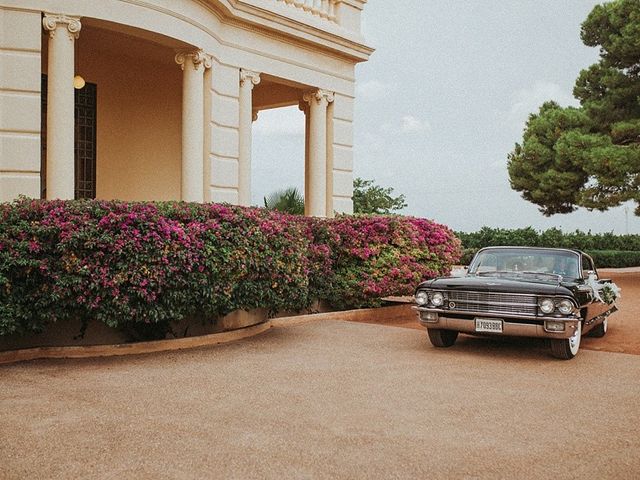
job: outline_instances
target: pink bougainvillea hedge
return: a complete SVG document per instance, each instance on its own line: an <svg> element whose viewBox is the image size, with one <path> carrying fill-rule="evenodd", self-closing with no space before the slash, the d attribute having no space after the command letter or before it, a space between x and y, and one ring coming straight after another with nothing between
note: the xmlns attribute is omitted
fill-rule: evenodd
<svg viewBox="0 0 640 480"><path fill-rule="evenodd" d="M310 219L313 230L313 248L327 253L322 266L320 275L309 280L317 297L337 308L379 306L381 298L389 296L411 295L420 281L449 273L452 265L458 262L461 255L460 242L449 228L425 219L400 216L341 216L335 219Z"/></svg>
<svg viewBox="0 0 640 480"><path fill-rule="evenodd" d="M460 256L460 243L450 229L427 220L400 216L368 217L342 216L331 220L298 217L260 209L216 204L193 204L178 202L47 201L23 199L0 205L0 335L41 331L52 323L72 318L97 319L114 328L150 325L167 327L184 318L214 318L238 309L264 308L273 313L283 310L304 311L317 299L339 308L375 306L383 296L411 294L419 281L447 273Z"/></svg>

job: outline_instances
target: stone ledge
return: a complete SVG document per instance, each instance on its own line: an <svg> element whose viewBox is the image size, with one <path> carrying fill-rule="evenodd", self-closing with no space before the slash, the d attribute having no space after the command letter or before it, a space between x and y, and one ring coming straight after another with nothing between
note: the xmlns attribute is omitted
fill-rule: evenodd
<svg viewBox="0 0 640 480"><path fill-rule="evenodd" d="M418 323L416 313L411 309L412 305L406 304L395 305L376 308L361 309L320 313L287 317L275 318L271 320L273 327L283 327L306 323L313 321L324 320L335 320L372 323L382 323L386 324L393 320L407 321L408 320Z"/></svg>
<svg viewBox="0 0 640 480"><path fill-rule="evenodd" d="M271 320L259 324L236 330L213 334L191 337L124 344L82 346L40 347L0 352L0 364L4 364L39 359L45 359L86 358L116 356L143 354L194 348L231 342L253 336L264 332L272 328Z"/></svg>

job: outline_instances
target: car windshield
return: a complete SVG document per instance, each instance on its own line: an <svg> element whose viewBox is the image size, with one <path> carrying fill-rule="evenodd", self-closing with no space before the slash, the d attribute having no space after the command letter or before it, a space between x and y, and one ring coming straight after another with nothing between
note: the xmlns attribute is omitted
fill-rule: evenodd
<svg viewBox="0 0 640 480"><path fill-rule="evenodd" d="M480 276L512 276L525 277L537 281L560 281L564 279L579 279L578 254L568 251L533 249L515 249L501 248L499 249L487 249L480 252L475 256L469 269L469 273Z"/></svg>

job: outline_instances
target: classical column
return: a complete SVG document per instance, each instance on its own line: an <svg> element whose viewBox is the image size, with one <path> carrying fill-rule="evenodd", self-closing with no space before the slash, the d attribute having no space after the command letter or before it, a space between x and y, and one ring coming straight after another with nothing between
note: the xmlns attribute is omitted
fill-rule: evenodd
<svg viewBox="0 0 640 480"><path fill-rule="evenodd" d="M309 150L310 116L309 111L310 105L304 100L299 102L299 110L303 112L305 119L305 146L304 150L305 154L304 163L304 197L305 199L309 198L309 182L310 173L309 166ZM306 210L307 202L305 202L305 214L307 214Z"/></svg>
<svg viewBox="0 0 640 480"><path fill-rule="evenodd" d="M204 202L204 196L204 70L212 66L212 58L201 50L187 52L180 52L175 56L175 60L181 67L183 71L182 126L182 161L181 200L189 202Z"/></svg>
<svg viewBox="0 0 640 480"><path fill-rule="evenodd" d="M334 138L334 127L333 116L335 103L331 103L327 108L326 129L326 146L327 150L326 155L327 160L326 163L326 213L327 217L332 218L335 216L333 203L334 177L334 150L333 146Z"/></svg>
<svg viewBox="0 0 640 480"><path fill-rule="evenodd" d="M252 145L252 125L254 114L252 103L252 88L260 82L260 77L259 73L247 70L240 70L239 117L239 159L238 174L239 204L243 206L249 206L251 203L251 167Z"/></svg>
<svg viewBox="0 0 640 480"><path fill-rule="evenodd" d="M334 99L334 93L325 90L320 89L304 94L303 98L305 102L309 103L309 123L308 174L304 173L308 183L305 189L307 196L305 200L305 215L323 217L327 216L326 206L327 183L327 107Z"/></svg>
<svg viewBox="0 0 640 480"><path fill-rule="evenodd" d="M73 199L75 195L74 126L74 42L78 38L81 25L79 18L56 14L45 14L43 18L43 28L49 32L48 49L48 61L47 72L48 76L47 93L47 147L46 192L47 199Z"/></svg>

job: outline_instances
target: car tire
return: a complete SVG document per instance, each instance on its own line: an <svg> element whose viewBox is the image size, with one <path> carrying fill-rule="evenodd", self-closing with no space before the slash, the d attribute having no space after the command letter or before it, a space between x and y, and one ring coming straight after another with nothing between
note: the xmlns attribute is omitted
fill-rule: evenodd
<svg viewBox="0 0 640 480"><path fill-rule="evenodd" d="M589 336L597 338L600 338L604 337L607 332L608 328L608 318L607 320L606 317L602 323L598 325L589 332Z"/></svg>
<svg viewBox="0 0 640 480"><path fill-rule="evenodd" d="M451 347L455 342L458 336L458 331L439 329L432 329L427 329L428 336L433 346L441 348Z"/></svg>
<svg viewBox="0 0 640 480"><path fill-rule="evenodd" d="M574 358L578 353L580 346L582 330L582 326L581 322L578 322L576 331L572 337L565 339L550 339L550 346L552 355L557 358L567 360Z"/></svg>

